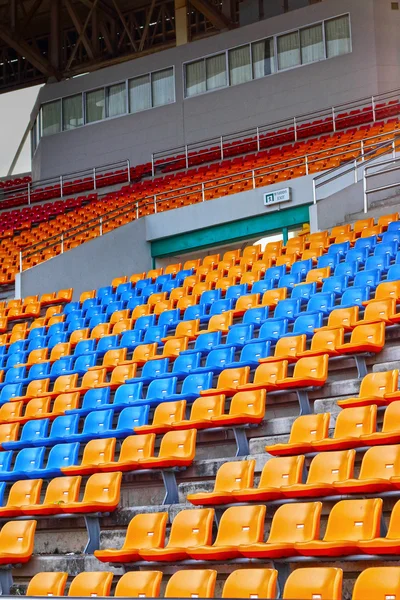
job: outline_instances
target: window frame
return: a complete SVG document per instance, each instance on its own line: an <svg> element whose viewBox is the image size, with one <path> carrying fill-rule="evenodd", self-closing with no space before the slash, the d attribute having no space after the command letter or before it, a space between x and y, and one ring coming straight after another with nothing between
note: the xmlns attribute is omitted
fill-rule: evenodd
<svg viewBox="0 0 400 600"><path fill-rule="evenodd" d="M84 97L84 93L82 92L78 92L78 93L69 95L61 98L62 114L62 127L61 132L67 131L71 131L74 129L79 129L79 128L84 126L85 124ZM64 126L64 110L63 106L65 101L69 99L79 95L81 96L82 114L82 125L80 125L74 128L69 129L65 129Z"/></svg>

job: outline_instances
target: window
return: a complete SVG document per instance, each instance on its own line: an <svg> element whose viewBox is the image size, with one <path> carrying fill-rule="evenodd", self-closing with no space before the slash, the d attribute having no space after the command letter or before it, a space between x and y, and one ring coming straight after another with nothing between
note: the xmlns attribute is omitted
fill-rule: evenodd
<svg viewBox="0 0 400 600"><path fill-rule="evenodd" d="M206 83L207 91L216 89L227 86L226 61L226 54L222 53L208 58L206 60Z"/></svg>
<svg viewBox="0 0 400 600"><path fill-rule="evenodd" d="M229 77L230 85L235 85L247 82L252 79L252 72L250 54L250 45L246 45L229 51Z"/></svg>
<svg viewBox="0 0 400 600"><path fill-rule="evenodd" d="M325 59L325 52L323 38L322 24L317 24L317 25L300 30L301 56L301 63L306 64Z"/></svg>
<svg viewBox="0 0 400 600"><path fill-rule="evenodd" d="M42 105L42 115L41 119L42 123L42 136L45 136L61 132L61 100L56 100Z"/></svg>
<svg viewBox="0 0 400 600"><path fill-rule="evenodd" d="M104 89L103 88L86 93L86 123L96 122L105 118L105 98Z"/></svg>
<svg viewBox="0 0 400 600"><path fill-rule="evenodd" d="M150 75L144 75L129 81L129 100L130 112L133 113L151 108L151 94Z"/></svg>
<svg viewBox="0 0 400 600"><path fill-rule="evenodd" d="M107 87L107 117L113 117L121 115L126 114L126 83L125 82L114 85Z"/></svg>
<svg viewBox="0 0 400 600"><path fill-rule="evenodd" d="M350 16L347 15L326 21L325 22L325 28L326 48L327 58L337 56L351 52L350 28L349 17Z"/></svg>
<svg viewBox="0 0 400 600"><path fill-rule="evenodd" d="M272 74L275 70L274 47L273 38L269 38L252 44L253 77L256 79Z"/></svg>
<svg viewBox="0 0 400 600"><path fill-rule="evenodd" d="M155 107L172 103L174 100L174 76L172 67L164 70L153 73L151 77L152 81L152 106Z"/></svg>
<svg viewBox="0 0 400 600"><path fill-rule="evenodd" d="M83 125L82 95L83 94L79 94L63 99L63 130L70 130L79 127Z"/></svg>
<svg viewBox="0 0 400 600"><path fill-rule="evenodd" d="M301 64L300 53L299 32L295 31L281 36L277 38L278 58L278 68L281 70L292 68Z"/></svg>
<svg viewBox="0 0 400 600"><path fill-rule="evenodd" d="M197 95L202 93L206 91L205 60L199 60L186 65L186 96L189 97Z"/></svg>

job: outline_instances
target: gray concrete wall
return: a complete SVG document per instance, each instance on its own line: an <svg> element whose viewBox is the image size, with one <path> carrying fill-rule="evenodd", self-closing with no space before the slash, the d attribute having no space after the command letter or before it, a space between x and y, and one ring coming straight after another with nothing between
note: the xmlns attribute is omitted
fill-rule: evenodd
<svg viewBox="0 0 400 600"><path fill-rule="evenodd" d="M381 91L378 75L378 59L385 65L392 60L392 64L380 84L393 88L399 85L399 43L396 29L391 25L394 11L380 11L380 7L390 4L385 0L327 0L319 3L212 37L91 73L87 75L58 83L49 84L41 89L38 101L42 102L90 89L154 70L174 65L176 80L176 103L128 116L120 117L47 137L41 141L33 159L33 175L37 179L128 158L135 164L149 161L152 152L267 123L361 98ZM353 51L347 55L304 66L247 83L183 100L183 63L202 56L350 11L351 19ZM379 55L376 49L374 17L379 14ZM397 60L389 58L396 55Z"/></svg>
<svg viewBox="0 0 400 600"><path fill-rule="evenodd" d="M110 284L113 278L123 275L128 275L138 272L146 271L151 268L150 244L146 243L145 226L145 219L139 219L106 234L32 268L23 272L22 277L18 274L16 284L16 297L23 297L33 294L40 294L65 288L74 287L74 300L78 300L81 292Z"/></svg>

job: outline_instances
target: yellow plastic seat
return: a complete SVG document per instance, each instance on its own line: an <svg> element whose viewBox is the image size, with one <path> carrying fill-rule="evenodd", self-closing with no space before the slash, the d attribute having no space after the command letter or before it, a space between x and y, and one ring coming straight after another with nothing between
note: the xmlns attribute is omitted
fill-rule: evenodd
<svg viewBox="0 0 400 600"><path fill-rule="evenodd" d="M318 414L304 415L297 418L294 422L292 426L288 442L266 446L265 451L275 456L288 456L312 451L312 443L318 440L323 440L327 438L330 419L330 413L324 413Z"/></svg>
<svg viewBox="0 0 400 600"><path fill-rule="evenodd" d="M199 391L201 396L212 396L221 394L229 397L235 394L239 387L247 384L250 373L250 369L249 365L244 367L236 368L229 368L225 369L219 374L216 388L211 388Z"/></svg>
<svg viewBox="0 0 400 600"><path fill-rule="evenodd" d="M400 393L398 390L398 379L399 371L396 369L391 371L375 372L367 374L363 379L360 386L359 396L338 401L338 405L343 408L365 406L372 404L379 406L388 404L388 399L393 399L400 398Z"/></svg>
<svg viewBox="0 0 400 600"><path fill-rule="evenodd" d="M86 475L91 474L97 471L99 465L113 461L116 443L116 438L106 438L104 439L93 439L86 443L83 453L81 463L80 465L74 465L67 467L62 467L61 470L64 475Z"/></svg>
<svg viewBox="0 0 400 600"><path fill-rule="evenodd" d="M164 433L172 429L173 423L182 421L184 419L186 408L186 400L181 401L167 402L158 404L155 408L151 425L146 425L135 427L135 433L153 433L157 434Z"/></svg>
<svg viewBox="0 0 400 600"><path fill-rule="evenodd" d="M113 573L109 572L81 572L72 581L68 593L68 597L97 597L110 596L111 586L112 585Z"/></svg>
<svg viewBox="0 0 400 600"><path fill-rule="evenodd" d="M217 572L213 570L182 570L173 574L169 580L166 587L164 597L167 598L213 598L217 574Z"/></svg>
<svg viewBox="0 0 400 600"><path fill-rule="evenodd" d="M4 524L0 532L0 564L12 564L25 563L29 561L33 553L34 545L34 537L37 523L34 519L27 521L10 521Z"/></svg>
<svg viewBox="0 0 400 600"><path fill-rule="evenodd" d="M221 598L245 598L252 599L275 598L277 589L277 571L273 569L254 568L256 569L242 569L233 571L226 579L222 592Z"/></svg>
<svg viewBox="0 0 400 600"><path fill-rule="evenodd" d="M197 546L211 543L214 514L214 510L210 508L205 509L185 510L180 511L173 520L171 527L169 541L164 548L158 548L139 550L140 557L145 560L149 561L166 562L174 562L188 558L188 547Z"/></svg>
<svg viewBox="0 0 400 600"><path fill-rule="evenodd" d="M256 369L252 383L247 383L238 386L237 391L242 391L246 392L256 390L261 390L272 391L277 389L278 382L284 379L287 373L288 365L288 360L283 360L281 361L277 361L260 364Z"/></svg>
<svg viewBox="0 0 400 600"><path fill-rule="evenodd" d="M379 536L383 500L379 498L362 500L343 500L334 505L330 512L324 538L320 541L313 541L295 544L295 549L300 555L317 557L322 556L343 556L359 553L359 545L362 540L369 540Z"/></svg>
<svg viewBox="0 0 400 600"><path fill-rule="evenodd" d="M400 502L397 501L392 510L386 537L379 537L377 536L372 539L362 540L359 545L361 552L370 555L398 555L400 547L400 529L399 525L400 521Z"/></svg>
<svg viewBox="0 0 400 600"><path fill-rule="evenodd" d="M124 543L121 549L115 549L95 550L94 555L102 562L107 562L128 563L140 560L139 550L164 548L166 527L168 519L168 513L164 512L162 513L152 513L136 515L130 522L128 526Z"/></svg>
<svg viewBox="0 0 400 600"><path fill-rule="evenodd" d="M74 501L63 504L61 508L63 513L69 513L106 512L115 510L118 506L120 498L120 491L122 476L122 472L116 472L112 473L96 473L90 476L86 483L85 489L82 501Z"/></svg>
<svg viewBox="0 0 400 600"><path fill-rule="evenodd" d="M192 340L196 338L196 335L199 330L200 321L198 319L194 320L184 321L179 322L176 328L174 335L161 339L164 343L170 339L173 339L182 337L186 337Z"/></svg>
<svg viewBox="0 0 400 600"><path fill-rule="evenodd" d="M52 479L48 484L42 504L24 504L22 507L22 513L25 515L47 515L58 514L61 512L60 507L67 502L74 502L78 501L81 481L81 477L78 476L74 477L60 477Z"/></svg>
<svg viewBox="0 0 400 600"><path fill-rule="evenodd" d="M40 572L33 576L28 585L26 592L26 596L37 596L42 597L49 596L63 596L68 578L68 573L64 572Z"/></svg>
<svg viewBox="0 0 400 600"><path fill-rule="evenodd" d="M128 436L122 443L118 460L103 463L97 467L100 471L109 472L131 470L137 465L141 459L148 459L154 455L155 438L155 434L145 434L141 435L136 435Z"/></svg>
<svg viewBox="0 0 400 600"><path fill-rule="evenodd" d="M0 424L16 421L18 420L22 413L24 405L23 401L17 402L7 402L0 406Z"/></svg>
<svg viewBox="0 0 400 600"><path fill-rule="evenodd" d="M341 328L345 331L351 331L355 326L358 320L359 312L359 306L352 306L354 307L338 308L331 312L328 317L328 322L326 326L320 328L318 331Z"/></svg>
<svg viewBox="0 0 400 600"><path fill-rule="evenodd" d="M400 568L395 566L377 567L368 568L360 573L355 583L353 590L352 600L364 600L369 597L375 600L394 600L399 597L400 591Z"/></svg>
<svg viewBox="0 0 400 600"><path fill-rule="evenodd" d="M126 360L127 348L119 348L117 349L111 349L107 351L104 355L101 365L96 365L92 367L89 367L89 371L101 369L105 368L107 372L111 371L117 366L122 363Z"/></svg>
<svg viewBox="0 0 400 600"><path fill-rule="evenodd" d="M264 521L266 510L266 506L255 505L251 506L230 507L223 514L220 520L217 535L215 541L212 545L206 544L188 548L188 554L191 558L199 560L227 560L240 557L240 546L256 543L262 541L264 529Z"/></svg>
<svg viewBox="0 0 400 600"><path fill-rule="evenodd" d="M307 272L306 276L305 283L316 283L317 287L322 286L323 281L330 276L331 271L330 267L324 267L322 268L312 269Z"/></svg>
<svg viewBox="0 0 400 600"><path fill-rule="evenodd" d="M211 492L203 492L187 495L187 500L195 505L208 505L225 504L231 502L235 495L236 491L248 488L253 486L254 477L254 473L256 462L255 460L245 460L239 461L227 462L221 465L217 472L214 484L214 490Z"/></svg>
<svg viewBox="0 0 400 600"><path fill-rule="evenodd" d="M311 346L309 350L304 350L298 354L298 358L323 355L324 353L330 357L337 356L339 353L337 347L344 343L344 328L338 328L336 329L329 328L325 329L316 330L311 340Z"/></svg>
<svg viewBox="0 0 400 600"><path fill-rule="evenodd" d="M9 517L14 517L22 515L22 506L28 503L35 505L39 502L41 489L43 481L39 478L34 480L24 480L16 481L12 486L8 494L7 502L4 507L0 507L0 518Z"/></svg>
<svg viewBox="0 0 400 600"><path fill-rule="evenodd" d="M342 586L343 574L342 569L331 567L312 567L310 568L301 568L297 569L290 574L285 584L282 596L283 600L297 600L300 598L306 600L342 600ZM364 598L357 600L367 600Z"/></svg>
<svg viewBox="0 0 400 600"><path fill-rule="evenodd" d="M322 502L311 502L307 503L286 504L279 507L275 513L272 520L270 532L267 541L257 543L242 545L239 548L241 554L247 558L264 558L268 559L288 557L297 555L295 548L295 544L301 542L309 542L317 539L319 534L320 519L322 508Z"/></svg>
<svg viewBox="0 0 400 600"><path fill-rule="evenodd" d="M367 352L371 352L376 353L381 351L385 344L385 323L382 321L380 322L356 326L352 332L350 342L345 343L337 347L338 354L353 354Z"/></svg>
<svg viewBox="0 0 400 600"><path fill-rule="evenodd" d="M273 308L277 305L280 300L286 299L287 295L287 288L286 287L282 288L278 288L266 291L263 295L261 305L266 306Z"/></svg>
<svg viewBox="0 0 400 600"><path fill-rule="evenodd" d="M192 428L201 429L212 427L213 425L212 419L223 416L225 401L225 395L214 395L212 396L198 397L193 403L191 407L190 418L188 419L177 420L171 424L171 428L175 430Z"/></svg>
<svg viewBox="0 0 400 600"><path fill-rule="evenodd" d="M223 333L227 334L229 330L233 323L233 311L227 311L221 314L213 315L209 320L207 329L199 331L197 335L200 335L206 333L220 331Z"/></svg>
<svg viewBox="0 0 400 600"><path fill-rule="evenodd" d="M319 439L312 442L312 449L318 451L337 450L341 450L358 447L364 445L361 436L372 433L376 431L377 405L370 405L365 407L346 408L338 414L332 438Z"/></svg>
<svg viewBox="0 0 400 600"><path fill-rule="evenodd" d="M277 340L273 356L262 358L258 361L262 364L268 362L273 362L281 360L287 360L289 363L296 362L298 356L306 350L306 343L307 339L305 334L302 335L283 337Z"/></svg>
<svg viewBox="0 0 400 600"><path fill-rule="evenodd" d="M10 442L18 440L20 424L15 422L13 423L0 424L0 445L5 442Z"/></svg>
<svg viewBox="0 0 400 600"><path fill-rule="evenodd" d="M132 598L156 598L160 596L160 590L163 573L160 571L135 571L125 573L119 580L115 590L114 597Z"/></svg>
<svg viewBox="0 0 400 600"><path fill-rule="evenodd" d="M361 436L362 445L368 446L400 443L400 402L393 402L387 406L385 411L383 423L381 431L377 432L376 431Z"/></svg>

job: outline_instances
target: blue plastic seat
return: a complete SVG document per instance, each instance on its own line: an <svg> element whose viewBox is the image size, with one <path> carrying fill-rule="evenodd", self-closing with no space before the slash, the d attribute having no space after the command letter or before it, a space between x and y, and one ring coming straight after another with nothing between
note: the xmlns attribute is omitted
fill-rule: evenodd
<svg viewBox="0 0 400 600"><path fill-rule="evenodd" d="M163 377L164 374L168 372L169 362L169 358L160 358L153 360L148 360L143 366L142 371L140 377L127 381L132 381L136 382L140 381L146 384L150 383L154 379L158 377Z"/></svg>
<svg viewBox="0 0 400 600"><path fill-rule="evenodd" d="M250 324L243 323L239 323L231 328L228 333L226 337L225 344L220 344L217 348L226 348L230 346L234 347L239 348L243 347L247 342L253 338L254 332L254 325L250 323Z"/></svg>
<svg viewBox="0 0 400 600"><path fill-rule="evenodd" d="M355 261L350 262L344 261L346 262L339 263L336 267L334 273L335 276L343 277L344 276L352 280L358 271L359 263Z"/></svg>
<svg viewBox="0 0 400 600"><path fill-rule="evenodd" d="M258 293L262 296L265 292L271 290L274 286L275 280L271 279L263 279L265 280L256 281L253 285L251 289L251 293L254 294Z"/></svg>
<svg viewBox="0 0 400 600"><path fill-rule="evenodd" d="M69 440L72 441L86 442L90 440L109 436L112 425L114 412L110 409L91 411L86 417L84 423L82 433L74 433L69 436ZM70 415L74 417L79 415Z"/></svg>
<svg viewBox="0 0 400 600"><path fill-rule="evenodd" d="M65 323L60 322L62 323L55 323L53 324L48 328L47 335L48 338L55 335L62 334L65 330Z"/></svg>
<svg viewBox="0 0 400 600"><path fill-rule="evenodd" d="M116 289L116 296L118 300L119 300L123 299L121 297L123 293L128 292L133 292L133 287L131 282L126 282L118 285Z"/></svg>
<svg viewBox="0 0 400 600"><path fill-rule="evenodd" d="M156 324L156 315L152 314L148 315L145 315L141 316L136 320L134 328L136 330L141 330L145 331L150 327Z"/></svg>
<svg viewBox="0 0 400 600"><path fill-rule="evenodd" d="M25 381L27 372L26 367L22 366L15 367L11 368L6 371L3 384L0 384L0 387L4 387L4 385L14 383L21 383Z"/></svg>
<svg viewBox="0 0 400 600"><path fill-rule="evenodd" d="M259 338L250 341L250 343L262 341L265 342L275 342L287 332L288 326L288 319L269 319L262 325L259 331Z"/></svg>
<svg viewBox="0 0 400 600"><path fill-rule="evenodd" d="M168 281L171 280L172 276L171 274L162 274L157 277L155 281L155 284L161 287Z"/></svg>
<svg viewBox="0 0 400 600"><path fill-rule="evenodd" d="M109 286L105 286L98 289L97 294L97 299L98 297L100 301L105 297L113 294L113 289L111 285Z"/></svg>
<svg viewBox="0 0 400 600"><path fill-rule="evenodd" d="M80 309L80 302L78 301L73 301L75 302L70 302L65 304L63 308L63 312L66 316L67 315L72 312Z"/></svg>
<svg viewBox="0 0 400 600"><path fill-rule="evenodd" d="M258 307L249 309L243 314L242 324L252 324L255 328L259 327L268 319L269 311L269 306ZM232 328L237 326L235 324Z"/></svg>
<svg viewBox="0 0 400 600"><path fill-rule="evenodd" d="M27 340L19 340L15 342L9 345L8 352L9 357L11 354L20 353L25 351L27 347Z"/></svg>
<svg viewBox="0 0 400 600"><path fill-rule="evenodd" d="M20 364L25 364L28 358L29 353L27 352L17 352L6 357L6 368L8 369Z"/></svg>
<svg viewBox="0 0 400 600"><path fill-rule="evenodd" d="M292 266L290 271L292 275L299 275L301 279L305 279L306 276L308 272L312 269L313 265L312 263L312 259L308 259L304 260L296 261ZM280 287L279 283L277 287Z"/></svg>
<svg viewBox="0 0 400 600"><path fill-rule="evenodd" d="M76 310L74 311L69 313L66 318L65 321L65 323L69 324L79 319L81 319L85 317L85 314L83 310Z"/></svg>
<svg viewBox="0 0 400 600"><path fill-rule="evenodd" d="M346 259L345 259L347 263L355 262L358 266L363 265L364 265L369 253L367 248L359 249L352 248L347 252Z"/></svg>
<svg viewBox="0 0 400 600"><path fill-rule="evenodd" d="M0 482L0 506L3 507L5 499L4 498L6 487L6 482Z"/></svg>
<svg viewBox="0 0 400 600"><path fill-rule="evenodd" d="M301 280L301 276L300 273L293 273L295 274L289 273L291 274L286 274L279 279L278 284L278 288L283 288L285 287L289 289L293 289L295 286L299 284Z"/></svg>
<svg viewBox="0 0 400 600"><path fill-rule="evenodd" d="M100 338L95 349L95 352L98 357L102 357L109 350L118 348L118 335L108 335Z"/></svg>
<svg viewBox="0 0 400 600"><path fill-rule="evenodd" d="M11 469L11 464L14 452L10 451L5 451L0 453L0 479L4 479L4 476L6 476L10 473ZM5 485L5 482L3 482L3 485Z"/></svg>
<svg viewBox="0 0 400 600"><path fill-rule="evenodd" d="M179 282L178 283L180 287L181 286L185 279L191 275L193 274L193 269L185 269L180 271L176 274L175 281Z"/></svg>
<svg viewBox="0 0 400 600"><path fill-rule="evenodd" d="M129 350L133 349L142 342L143 338L143 330L136 329L130 330L124 332L121 337L119 345L120 348L126 348Z"/></svg>
<svg viewBox="0 0 400 600"><path fill-rule="evenodd" d="M69 441L72 435L77 434L78 430L79 418L79 414L69 414L56 417L52 424L49 437L48 439L51 445L58 443L65 442Z"/></svg>
<svg viewBox="0 0 400 600"><path fill-rule="evenodd" d="M365 301L369 300L370 296L370 287L354 287L349 288L343 293L340 304L335 307L339 308L355 306L362 306Z"/></svg>
<svg viewBox="0 0 400 600"><path fill-rule="evenodd" d="M101 299L101 304L103 311L104 312L105 312L108 306L114 302L116 302L118 301L115 293L108 295Z"/></svg>
<svg viewBox="0 0 400 600"><path fill-rule="evenodd" d="M11 384L7 384L1 389L0 394L0 406L5 403L8 402L14 398L22 395L23 384L19 383L13 383Z"/></svg>
<svg viewBox="0 0 400 600"><path fill-rule="evenodd" d="M105 387L103 388L97 388L89 389L85 394L83 398L81 408L67 411L66 412L67 415L77 413L83 416L87 414L93 410L102 409L104 405L108 405L110 402L110 387Z"/></svg>
<svg viewBox="0 0 400 600"><path fill-rule="evenodd" d="M400 242L400 231L387 231L382 235L381 242L383 244L394 243L392 242L399 244Z"/></svg>
<svg viewBox="0 0 400 600"><path fill-rule="evenodd" d="M293 329L291 333L287 333L286 336L292 336L301 335L305 334L308 339L314 335L314 330L323 326L323 312L313 312L315 313L305 314L298 316L293 325Z"/></svg>
<svg viewBox="0 0 400 600"><path fill-rule="evenodd" d="M197 372L203 372L212 371L215 373L219 373L226 368L226 366L234 362L235 351L235 347L231 346L226 348L213 349L207 356L205 366L198 369L197 368Z"/></svg>
<svg viewBox="0 0 400 600"><path fill-rule="evenodd" d="M311 297L307 305L306 313L309 314L317 312L320 312L324 315L328 315L332 308L335 304L335 297L334 293L330 292L320 292Z"/></svg>
<svg viewBox="0 0 400 600"><path fill-rule="evenodd" d="M271 280L275 282L278 282L281 277L286 274L286 266L284 265L279 265L281 266L276 266L268 268L266 271L264 279L267 280Z"/></svg>
<svg viewBox="0 0 400 600"><path fill-rule="evenodd" d="M84 375L89 368L96 366L97 362L97 354L86 354L78 357L75 361L73 367L69 373L77 373L80 375ZM64 374L68 374L66 371Z"/></svg>
<svg viewBox="0 0 400 600"><path fill-rule="evenodd" d="M374 250L374 256L379 256L384 255L389 257L389 261L395 257L397 252L398 252L398 243L394 241L390 241L392 242L376 244L377 245Z"/></svg>
<svg viewBox="0 0 400 600"><path fill-rule="evenodd" d="M393 221L388 225L387 230L389 232L399 232L400 234L400 221Z"/></svg>
<svg viewBox="0 0 400 600"><path fill-rule="evenodd" d="M230 298L237 300L240 296L248 294L247 293L247 284L239 284L231 286L227 289L225 296L226 299L232 299Z"/></svg>
<svg viewBox="0 0 400 600"><path fill-rule="evenodd" d="M370 256L367 260L365 264L365 270L378 270L381 272L386 272L390 265L390 255L383 253L384 254Z"/></svg>
<svg viewBox="0 0 400 600"><path fill-rule="evenodd" d="M340 297L343 293L348 287L348 276L344 275L339 276L335 275L325 279L323 283L321 291L324 293L333 293L336 297Z"/></svg>
<svg viewBox="0 0 400 600"><path fill-rule="evenodd" d="M2 442L2 447L6 450L11 450L24 448L33 446L38 439L47 438L48 434L49 423L50 423L49 419L38 419L29 421L24 424L18 441Z"/></svg>
<svg viewBox="0 0 400 600"><path fill-rule="evenodd" d="M50 379L54 380L55 379L60 376L72 372L73 358L74 357L69 356L63 357L54 362L51 366L50 373Z"/></svg>
<svg viewBox="0 0 400 600"><path fill-rule="evenodd" d="M165 326L168 328L175 327L180 321L180 310L177 308L169 310L163 311L159 316L158 322L158 326Z"/></svg>
<svg viewBox="0 0 400 600"><path fill-rule="evenodd" d="M28 341L30 341L37 337L46 337L46 327L37 327L35 328L30 330L28 336Z"/></svg>
<svg viewBox="0 0 400 600"><path fill-rule="evenodd" d="M48 377L50 373L51 364L48 362L44 362L46 363L37 363L32 365L29 370L28 379L30 380L34 380Z"/></svg>
<svg viewBox="0 0 400 600"><path fill-rule="evenodd" d="M146 399L139 402L142 404L148 404L152 406L156 405L171 396L176 394L177 382L178 381L176 377L171 377L167 378L161 378L151 381L149 385L147 390Z"/></svg>
<svg viewBox="0 0 400 600"><path fill-rule="evenodd" d="M101 324L107 323L108 321L106 314L100 314L93 316L88 323L88 328L92 329L98 325Z"/></svg>
<svg viewBox="0 0 400 600"><path fill-rule="evenodd" d="M121 409L125 407L134 405L143 398L143 382L135 382L135 380L127 380L125 384L118 387L115 393L113 402L107 406L116 409Z"/></svg>
<svg viewBox="0 0 400 600"><path fill-rule="evenodd" d="M400 280L400 264L395 264L390 267L387 274L387 281L395 281Z"/></svg>
<svg viewBox="0 0 400 600"><path fill-rule="evenodd" d="M336 256L340 261L340 259L345 257L347 253L350 249L350 243L351 242L348 241L339 243L332 244L328 249L328 253L326 253L330 256Z"/></svg>
<svg viewBox="0 0 400 600"><path fill-rule="evenodd" d="M182 387L180 394L173 399L185 399L189 402L193 401L200 396L200 390L208 389L212 387L213 376L213 372L207 372L205 373L195 374L191 374L186 377L183 382Z"/></svg>
<svg viewBox="0 0 400 600"><path fill-rule="evenodd" d="M170 281L166 281L162 286L161 291L164 292L169 293L174 289L178 287L180 287L180 282L176 280L168 280Z"/></svg>
<svg viewBox="0 0 400 600"><path fill-rule="evenodd" d="M51 448L48 457L46 467L30 471L28 474L29 479L44 478L51 478L61 476L61 468L78 464L79 449L80 445L79 442L71 442L73 443L57 444Z"/></svg>
<svg viewBox="0 0 400 600"><path fill-rule="evenodd" d="M114 300L107 305L106 311L106 315L109 319L114 312L124 309L124 304L123 302L118 300Z"/></svg>
<svg viewBox="0 0 400 600"><path fill-rule="evenodd" d="M96 346L96 340L94 339L83 339L85 340L81 340L76 344L73 356L76 357L95 352Z"/></svg>
<svg viewBox="0 0 400 600"><path fill-rule="evenodd" d="M271 341L261 341L255 340L254 343L247 344L243 347L241 352L239 361L234 365L237 367L249 366L252 368L259 366L259 358L265 358L270 356L271 346Z"/></svg>
<svg viewBox="0 0 400 600"><path fill-rule="evenodd" d="M368 270L361 271L357 273L354 279L354 286L361 287L365 286L369 286L371 289L375 289L381 280L381 271L378 269L374 269Z"/></svg>
<svg viewBox="0 0 400 600"><path fill-rule="evenodd" d="M160 326L156 325L155 326L149 327L146 331L144 337L144 343L160 343L163 338L167 336L167 325Z"/></svg>
<svg viewBox="0 0 400 600"><path fill-rule="evenodd" d="M132 296L132 292L124 292L121 299L123 302L125 307L132 311L138 306L142 305L146 302L140 297Z"/></svg>
<svg viewBox="0 0 400 600"><path fill-rule="evenodd" d="M317 289L316 288L316 282L310 283L304 283L297 286L292 290L291 297L293 299L300 299L301 304L307 303L312 295L316 293Z"/></svg>
<svg viewBox="0 0 400 600"><path fill-rule="evenodd" d="M43 468L43 465L45 453L45 447L34 447L24 448L17 453L13 469L7 472L1 471L0 474L0 478L4 481L15 481L29 478L30 473Z"/></svg>
<svg viewBox="0 0 400 600"><path fill-rule="evenodd" d="M28 341L27 350L29 352L34 351L32 350L42 349L47 347L46 338L45 336L38 336Z"/></svg>
<svg viewBox="0 0 400 600"><path fill-rule="evenodd" d="M317 264L317 268L323 268L330 267L331 271L332 273L339 261L339 257L338 255L334 255L324 254L318 258Z"/></svg>
<svg viewBox="0 0 400 600"><path fill-rule="evenodd" d="M221 314L228 311L233 309L236 302L236 300L232 298L228 299L221 299L216 301L211 305L209 313L210 316Z"/></svg>
<svg viewBox="0 0 400 600"><path fill-rule="evenodd" d="M175 360L173 364L172 371L164 376L168 375L169 376L177 377L179 380L184 378L193 371L200 367L201 363L201 356L202 356L200 352L185 353L180 354Z"/></svg>
<svg viewBox="0 0 400 600"><path fill-rule="evenodd" d="M206 308L207 308L205 304L200 304L198 305L188 306L184 313L183 320L187 321L188 320L194 320L198 319L202 322L206 321L210 318L206 313Z"/></svg>
<svg viewBox="0 0 400 600"><path fill-rule="evenodd" d="M69 333L71 333L77 330L84 329L85 327L85 320L84 318L80 318L80 319L75 320L68 324L67 331Z"/></svg>
<svg viewBox="0 0 400 600"><path fill-rule="evenodd" d="M47 340L47 346L50 351L55 346L60 343L64 343L68 341L69 334L66 332L60 332L62 333L55 334L49 337L48 335Z"/></svg>
<svg viewBox="0 0 400 600"><path fill-rule="evenodd" d="M207 354L216 346L220 345L222 335L220 331L212 332L201 334L196 338L195 343L193 348L185 351L180 354L199 353L203 355Z"/></svg>
<svg viewBox="0 0 400 600"><path fill-rule="evenodd" d="M95 298L91 298L85 299L83 303L81 308L84 313L85 314L91 307L95 306L100 305L100 301L98 297L93 297Z"/></svg>
<svg viewBox="0 0 400 600"><path fill-rule="evenodd" d="M367 249L368 253L370 253L375 247L377 243L377 237L378 236L375 235L364 238L358 238L355 243L354 247L356 250L360 250L364 248Z"/></svg>
<svg viewBox="0 0 400 600"><path fill-rule="evenodd" d="M158 292L159 291L159 287L158 285L154 283L147 286L142 289L140 296L143 302L143 303L147 303L147 301L151 295Z"/></svg>
<svg viewBox="0 0 400 600"><path fill-rule="evenodd" d="M134 287L135 291L138 296L143 292L141 291L147 287L147 286L151 285L152 281L151 278L147 278L145 279L137 281Z"/></svg>
<svg viewBox="0 0 400 600"><path fill-rule="evenodd" d="M107 433L107 436L119 438L128 437L126 436L132 435L134 428L148 424L149 418L149 411L150 407L146 403L146 405L127 407L122 410L119 415L116 427Z"/></svg>
<svg viewBox="0 0 400 600"><path fill-rule="evenodd" d="M295 317L300 311L300 299L296 298L289 298L291 299L280 300L276 306L274 313L274 319L287 319L290 323L290 321L294 321Z"/></svg>
<svg viewBox="0 0 400 600"><path fill-rule="evenodd" d="M72 314L71 317L75 317L75 315L80 318L81 316L83 317L84 316L89 322L92 317L105 313L104 312L103 307L100 305L95 305L91 307L83 314L81 315L75 313Z"/></svg>

